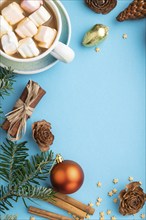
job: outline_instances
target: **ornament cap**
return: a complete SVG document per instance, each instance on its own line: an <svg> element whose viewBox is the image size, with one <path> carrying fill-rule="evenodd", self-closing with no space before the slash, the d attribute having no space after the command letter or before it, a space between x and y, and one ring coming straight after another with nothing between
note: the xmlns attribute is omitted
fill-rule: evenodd
<svg viewBox="0 0 146 220"><path fill-rule="evenodd" d="M60 155L62 154L57 154L56 157L56 163L62 163L64 160L62 156Z"/></svg>

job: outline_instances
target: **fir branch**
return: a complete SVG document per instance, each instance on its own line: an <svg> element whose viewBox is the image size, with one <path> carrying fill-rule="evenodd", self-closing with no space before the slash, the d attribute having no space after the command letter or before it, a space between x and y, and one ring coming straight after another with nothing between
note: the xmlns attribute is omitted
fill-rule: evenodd
<svg viewBox="0 0 146 220"><path fill-rule="evenodd" d="M0 106L0 115L3 114L2 106Z"/></svg>
<svg viewBox="0 0 146 220"><path fill-rule="evenodd" d="M6 215L0 218L2 220L17 220L17 215Z"/></svg>
<svg viewBox="0 0 146 220"><path fill-rule="evenodd" d="M15 74L11 68L10 67L8 68L4 68L0 67L0 97L4 98L2 97L6 96L11 94L10 93L13 89L13 84L15 81L14 79L16 75Z"/></svg>
<svg viewBox="0 0 146 220"><path fill-rule="evenodd" d="M48 176L50 172L52 166L52 162L53 154L51 150L49 153L44 153L44 152L39 155L32 156L30 162L28 159L25 163L25 166L23 166L18 170L16 170L15 175L16 179L14 180L19 184L23 185L27 183L28 184L34 183L35 184L39 184L38 180L44 180L49 177Z"/></svg>
<svg viewBox="0 0 146 220"><path fill-rule="evenodd" d="M44 200L48 201L50 197L51 199L54 194L54 191L50 188L43 187L41 186L36 186L28 185L26 186L20 187L17 193L13 192L15 193L12 195L19 197L26 198L30 198L28 199L33 198L42 200L46 201Z"/></svg>
<svg viewBox="0 0 146 220"><path fill-rule="evenodd" d="M15 79L13 79L17 76L16 75L10 67L8 68L4 68L0 67L0 119L4 119L4 115L2 105L2 97L4 100L4 96L6 96L10 95L11 91L12 93L13 88L13 84L15 81ZM1 123L0 125L1 127Z"/></svg>
<svg viewBox="0 0 146 220"><path fill-rule="evenodd" d="M4 143L0 146L2 153L0 157L1 162L0 165L0 176L4 181L8 183L8 185L4 187L4 185L0 186L0 212L4 212L10 208L8 207L12 207L12 203L11 200L17 201L19 197L23 197L22 198L25 204L25 198L29 199L33 198L38 199L47 200L51 199L55 192L50 188L42 187L38 186L39 184L39 180L44 180L47 178L50 171L53 165L54 160L52 151L39 154L32 156L30 160L27 159L28 155L27 153L28 149L25 147L26 142L19 143L14 143L11 141L6 139L6 143ZM32 185L32 183L36 184L38 185Z"/></svg>
<svg viewBox="0 0 146 220"><path fill-rule="evenodd" d="M1 150L0 159L0 178L7 182L11 185L13 185L15 182L16 177L15 176L15 172L22 166L24 166L26 159L28 156L27 150L28 152L28 150L25 145L26 145L26 142L23 142L19 144L14 143L11 141L7 139L6 138L6 143L3 143L3 145L0 145Z"/></svg>
<svg viewBox="0 0 146 220"><path fill-rule="evenodd" d="M15 198L13 198L13 195L12 197L11 192L9 188L9 184L8 186L5 186L1 185L0 188L0 212L6 213L5 212L5 210L9 210L9 207L12 207L12 205L10 201L10 200L14 200L15 202Z"/></svg>

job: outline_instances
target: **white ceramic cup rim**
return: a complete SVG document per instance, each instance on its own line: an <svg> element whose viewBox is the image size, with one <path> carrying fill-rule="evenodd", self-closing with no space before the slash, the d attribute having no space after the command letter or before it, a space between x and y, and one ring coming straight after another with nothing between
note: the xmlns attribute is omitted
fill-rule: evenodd
<svg viewBox="0 0 146 220"><path fill-rule="evenodd" d="M60 13L58 8L53 1L54 0L45 0L49 6L53 11L55 15L57 22L57 35L53 43L50 48L45 51L39 55L35 57L31 58L18 58L11 56L7 54L1 50L0 51L0 55L1 55L6 58L13 61L18 62L28 62L37 61L41 59L47 55L51 53L51 52L56 46L59 40L61 34L62 28L62 22Z"/></svg>

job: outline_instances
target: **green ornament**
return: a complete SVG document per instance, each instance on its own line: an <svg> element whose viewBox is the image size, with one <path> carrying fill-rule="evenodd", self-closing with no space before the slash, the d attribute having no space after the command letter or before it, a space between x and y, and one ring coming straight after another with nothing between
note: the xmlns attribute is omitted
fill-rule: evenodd
<svg viewBox="0 0 146 220"><path fill-rule="evenodd" d="M82 44L87 47L91 47L96 45L103 41L107 36L108 34L109 28L106 26L101 24L97 24L93 26L85 35L83 39Z"/></svg>

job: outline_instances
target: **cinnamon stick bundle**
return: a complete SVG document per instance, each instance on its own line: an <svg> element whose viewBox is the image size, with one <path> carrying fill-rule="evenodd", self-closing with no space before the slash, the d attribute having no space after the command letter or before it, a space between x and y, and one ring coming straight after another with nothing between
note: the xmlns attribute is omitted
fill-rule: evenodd
<svg viewBox="0 0 146 220"><path fill-rule="evenodd" d="M55 205L55 206L60 208L70 213L74 216L78 217L80 220L84 220L85 217L86 219L88 214L93 215L95 211L95 209L88 205L86 205L75 199L70 197L67 195L57 192L56 192L53 199L48 201L50 204ZM67 217L54 213L39 209L33 207L29 207L29 210L28 210L31 214L35 214L40 216L43 217L48 218L51 220L69 220L72 218Z"/></svg>
<svg viewBox="0 0 146 220"><path fill-rule="evenodd" d="M56 194L55 192L55 197L62 200L63 201L67 202L67 203L72 205L77 208L82 210L87 213L91 215L93 215L95 211L95 209L88 205L86 205L77 200L75 200L75 199L68 196L68 195L57 192Z"/></svg>
<svg viewBox="0 0 146 220"><path fill-rule="evenodd" d="M44 210L30 206L28 210L29 213L32 214L42 217L46 218L50 220L71 220L71 218L58 214Z"/></svg>
<svg viewBox="0 0 146 220"><path fill-rule="evenodd" d="M49 201L49 203L58 207L78 217L83 219L87 217L87 213L84 211L64 201L60 199L55 197L55 198L52 199L54 200Z"/></svg>
<svg viewBox="0 0 146 220"><path fill-rule="evenodd" d="M42 89L36 82L29 80L29 81L23 91L19 99L25 106L25 104L26 100L30 97L27 96L31 95L35 88L36 86L38 89L37 93L36 98L32 99L33 100L29 106L30 108L34 109L41 99L45 94L46 93L45 90ZM21 122L21 120L19 120L15 122L14 127L13 125L10 131L9 130L9 135L15 138ZM6 119L3 124L2 127L4 130L8 131L11 125L10 121L7 119ZM15 106L17 105L15 105L12 111L12 112L17 109L19 108ZM26 120L30 117L27 113L25 117L26 119ZM28 86L29 88L30 86L32 90L31 92L30 88L28 90ZM30 89L30 93L29 95L29 91Z"/></svg>
<svg viewBox="0 0 146 220"><path fill-rule="evenodd" d="M88 205L86 205L77 200L74 200L76 199L70 197L70 196L57 192L56 192L54 196L53 200L49 201L49 203L54 205L66 211L67 211L72 214L82 219L86 218L88 214L93 215L95 211L95 209Z"/></svg>

